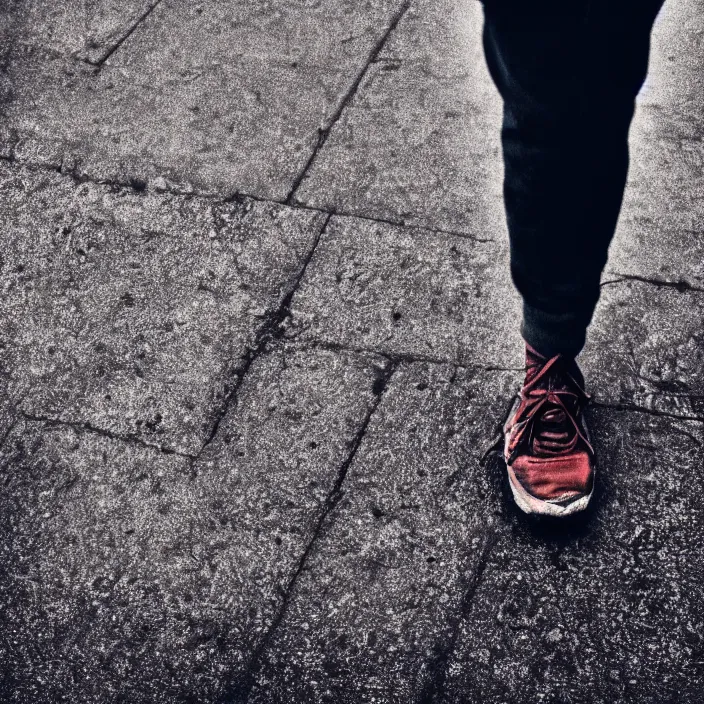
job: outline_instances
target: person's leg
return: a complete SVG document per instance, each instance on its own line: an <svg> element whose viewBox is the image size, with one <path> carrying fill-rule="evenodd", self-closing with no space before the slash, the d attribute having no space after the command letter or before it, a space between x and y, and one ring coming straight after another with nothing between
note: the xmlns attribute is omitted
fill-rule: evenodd
<svg viewBox="0 0 704 704"><path fill-rule="evenodd" d="M489 69L504 101L503 147L505 168L505 202L511 249L511 269L513 280L524 301L523 336L529 344L544 355L576 356L583 347L586 331L599 296L599 282L620 209L628 165L628 129L633 115L635 98L646 76L651 26L663 0L569 0L485 0L484 46Z"/></svg>
<svg viewBox="0 0 704 704"><path fill-rule="evenodd" d="M505 455L510 485L518 506L526 512L562 516L586 508L592 494L595 462L583 411L588 399L575 358L584 345L586 331L599 296L601 275L621 205L628 166L628 131L634 110L634 101L647 72L650 30L662 0L485 0L484 44L490 72L504 100L503 146L505 169L504 193L511 249L511 274L524 303L523 335L526 341L526 380L505 428Z"/></svg>

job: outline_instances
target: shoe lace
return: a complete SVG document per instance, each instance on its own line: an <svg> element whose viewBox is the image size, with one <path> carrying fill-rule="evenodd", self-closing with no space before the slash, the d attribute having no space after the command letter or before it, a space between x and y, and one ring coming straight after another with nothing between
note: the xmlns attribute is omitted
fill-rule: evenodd
<svg viewBox="0 0 704 704"><path fill-rule="evenodd" d="M581 440L593 455L595 451L581 428L577 418L580 409L590 398L581 385L569 371L561 368L560 381L569 383L554 386L555 371L562 365L563 359L561 355L556 355L545 362L521 390L521 407L514 437L514 449L512 455L517 455L520 447L526 442L538 456L557 456L573 452Z"/></svg>

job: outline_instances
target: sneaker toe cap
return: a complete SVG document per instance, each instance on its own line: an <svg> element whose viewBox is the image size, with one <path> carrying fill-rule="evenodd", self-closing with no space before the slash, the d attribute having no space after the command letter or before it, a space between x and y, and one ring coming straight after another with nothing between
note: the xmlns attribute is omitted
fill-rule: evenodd
<svg viewBox="0 0 704 704"><path fill-rule="evenodd" d="M585 451L565 455L550 457L520 456L512 463L511 467L517 479L528 493L535 497L544 501L557 501L591 493L593 478L593 466L591 456Z"/></svg>

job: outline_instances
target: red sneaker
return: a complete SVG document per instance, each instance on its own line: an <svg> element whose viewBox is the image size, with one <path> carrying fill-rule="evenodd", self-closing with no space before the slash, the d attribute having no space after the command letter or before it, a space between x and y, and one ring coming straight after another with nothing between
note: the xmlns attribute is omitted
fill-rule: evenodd
<svg viewBox="0 0 704 704"><path fill-rule="evenodd" d="M525 513L555 516L565 516L585 509L592 495L595 469L594 452L584 418L583 410L590 398L583 389L583 379L576 362L558 355L548 360L526 344L526 376L525 383L504 428L506 460L510 485L517 504Z"/></svg>

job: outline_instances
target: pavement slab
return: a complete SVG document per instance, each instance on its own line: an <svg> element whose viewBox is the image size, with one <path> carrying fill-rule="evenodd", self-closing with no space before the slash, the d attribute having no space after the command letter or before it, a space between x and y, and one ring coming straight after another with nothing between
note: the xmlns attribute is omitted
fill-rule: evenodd
<svg viewBox="0 0 704 704"><path fill-rule="evenodd" d="M666 1L655 23L652 39L651 58L648 77L639 97L641 116L638 126L649 126L660 131L660 137L668 136L676 142L682 139L700 140L702 99L704 92L704 75L701 70L704 65L704 20L698 0Z"/></svg>
<svg viewBox="0 0 704 704"><path fill-rule="evenodd" d="M466 365L473 364L496 367L520 367L523 363L520 335L520 304L510 282L507 250L496 242L478 242L465 237L402 227L356 218L332 217L292 302L290 323L287 334L298 339L352 347L364 347L396 356L426 358Z"/></svg>
<svg viewBox="0 0 704 704"><path fill-rule="evenodd" d="M704 289L704 157L704 149L700 140L676 142L669 138L655 135L647 138L638 135L631 151L631 165L629 179L618 229L611 247L604 280L613 280L621 274L641 276L658 281L678 283ZM645 128L641 123L638 132Z"/></svg>
<svg viewBox="0 0 704 704"><path fill-rule="evenodd" d="M479 373L446 365L402 364L394 373L348 471L340 501L328 517L294 587L283 617L262 655L250 704L281 702L407 702L427 701L465 601L470 600L495 530L497 504L487 501L491 488L481 460L510 401L518 374L509 372Z"/></svg>
<svg viewBox="0 0 704 704"><path fill-rule="evenodd" d="M523 345L520 335L520 303L510 281L506 249L494 242L478 242L457 236L355 218L333 216L293 298L286 334L293 339L341 348L361 348L400 358L425 359L490 369L523 367ZM605 284L580 362L586 374L589 389L600 403L631 406L687 417L704 418L704 344L701 322L704 317L704 293L687 286L663 286L625 274Z"/></svg>
<svg viewBox="0 0 704 704"><path fill-rule="evenodd" d="M159 648L160 635L173 636L181 627L178 604L182 595L168 591L172 575L182 574L182 580L196 580L203 567L195 564L177 548L189 523L183 520L190 484L188 462L183 458L65 427L23 422L16 426L3 445L0 505L2 571L0 575L0 616L3 626L0 638L2 701L23 702L116 701L117 673L127 674L131 659L138 661ZM96 690L102 687L107 698L99 699ZM113 677L105 677L113 667Z"/></svg>
<svg viewBox="0 0 704 704"><path fill-rule="evenodd" d="M161 0L122 0L118 3L107 0L65 0L59 3L42 0L4 0L0 12L0 35L13 44L13 50L23 47L44 49L68 57L73 57L95 64L102 62Z"/></svg>
<svg viewBox="0 0 704 704"><path fill-rule="evenodd" d="M628 186L618 231L611 248L608 269L612 273L626 273L677 282L683 281L700 288L704 286L704 150L702 146L702 119L704 87L704 15L697 0L667 1L660 14L654 30L649 75L639 97L637 114L631 132L631 163Z"/></svg>
<svg viewBox="0 0 704 704"><path fill-rule="evenodd" d="M172 188L230 194L235 192L284 201L317 146L320 131L329 127L376 49L404 6L400 0L296 2L280 0L258 3L224 0L163 0L98 71L37 52L13 55L7 68L3 128L0 139L5 151L24 161L53 164L94 179L112 181L167 179Z"/></svg>
<svg viewBox="0 0 704 704"><path fill-rule="evenodd" d="M276 313L302 270L325 219L320 214L254 201L222 203L184 196L142 193L87 183L79 184L60 174L18 168L0 164L2 268L0 272L2 358L11 398L22 399L22 409L31 416L79 423L191 454L199 452L247 354L255 347L258 333Z"/></svg>
<svg viewBox="0 0 704 704"><path fill-rule="evenodd" d="M680 290L675 287L659 286L643 281L627 280L602 287L602 294L580 363L585 373L590 391L600 403L635 406L657 413L704 419L704 291Z"/></svg>
<svg viewBox="0 0 704 704"><path fill-rule="evenodd" d="M587 521L553 525L527 521L514 511L489 557L470 609L465 614L444 683L433 702L470 704L591 702L600 704L680 702L690 704L700 701L704 669L704 594L701 578L704 562L699 538L704 520L701 498L704 425L639 413L596 410L591 413L593 433L600 459L600 489Z"/></svg>
<svg viewBox="0 0 704 704"><path fill-rule="evenodd" d="M379 394L378 381L386 373L383 361L373 357L275 348L256 359L218 433L198 462L60 424L28 423L16 428L4 444L0 517L2 523L0 596L3 624L0 647L6 702L212 702L238 689L256 649L277 616L294 575L325 511L341 470Z"/></svg>
<svg viewBox="0 0 704 704"><path fill-rule="evenodd" d="M296 193L297 201L332 211L497 238L506 238L501 197L500 101L488 75L481 49L482 5L462 0L416 2L394 31ZM650 74L641 96L631 135L631 173L619 229L611 251L609 270L703 284L704 234L700 225L704 211L701 138L702 84L704 73L704 20L697 0L668 1L655 26ZM694 254L682 260L683 248Z"/></svg>
<svg viewBox="0 0 704 704"><path fill-rule="evenodd" d="M297 201L337 212L368 216L430 228L464 232L481 236L505 236L501 195L502 173L499 134L501 103L486 69L480 40L483 18L481 3L462 0L416 0L397 27L360 86L360 90L342 115L295 196Z"/></svg>

